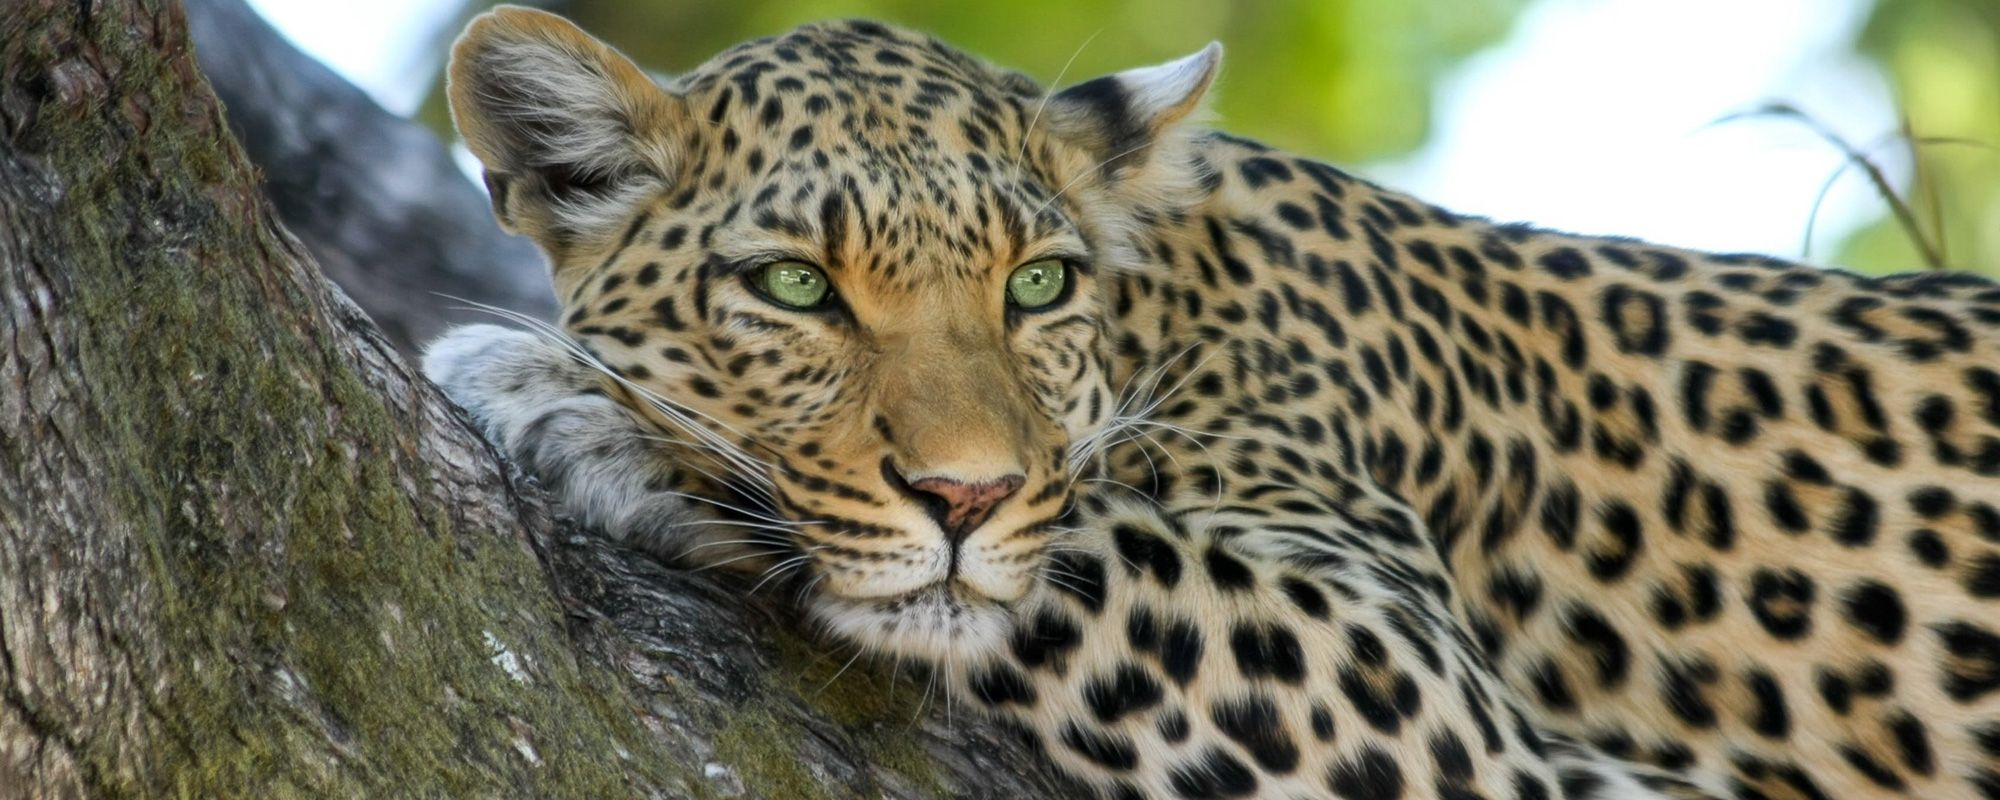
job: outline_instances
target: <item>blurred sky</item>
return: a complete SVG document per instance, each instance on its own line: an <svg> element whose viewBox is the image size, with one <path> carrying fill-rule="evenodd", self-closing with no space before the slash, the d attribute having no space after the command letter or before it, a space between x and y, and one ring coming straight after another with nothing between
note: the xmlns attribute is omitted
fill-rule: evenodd
<svg viewBox="0 0 2000 800"><path fill-rule="evenodd" d="M1759 119L1712 124L1727 115L1779 100L1801 107L1854 143L1874 143L1897 126L1889 91L1877 69L1852 51L1870 0L1535 0L1506 39L1455 66L1440 85L1430 138L1418 151L1388 162L1341 165L1454 210L1586 233L1636 236L1679 246L1800 258L1813 200L1841 167L1842 154L1792 122ZM283 33L398 113L412 113L422 101L443 55L444 26L454 24L458 5L450 0L250 0ZM1829 192L1814 229L1811 260L1824 263L1847 233L1883 214L1883 205L1856 170L1848 170ZM1051 74L1060 64L1008 64L1035 74ZM1892 150L1884 150L1892 174L1907 169ZM1216 125L1254 138L1224 117ZM1224 41L1231 47L1256 47L1256 42ZM1226 58L1221 91L1228 91Z"/></svg>

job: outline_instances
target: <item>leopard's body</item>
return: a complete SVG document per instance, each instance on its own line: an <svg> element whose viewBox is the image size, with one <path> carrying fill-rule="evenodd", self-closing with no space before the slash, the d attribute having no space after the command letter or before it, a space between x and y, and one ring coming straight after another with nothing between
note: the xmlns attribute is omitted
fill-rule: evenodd
<svg viewBox="0 0 2000 800"><path fill-rule="evenodd" d="M2000 285L1937 272L1884 279L1510 226L1452 214L1297 156L1178 126L1214 74L1215 51L1051 95L926 38L865 23L823 24L736 48L650 97L622 60L549 16L509 10L474 23L453 67L455 110L486 164L501 218L550 251L567 329L592 367L540 337L481 326L435 345L425 366L504 446L590 520L655 550L697 562L767 548L831 632L883 652L931 661L970 702L1017 723L1061 766L1110 797L2000 797ZM816 261L840 296L837 308L793 311L756 296L737 265L776 254ZM1009 470L1019 487L982 527L952 533L913 486L934 475L983 482ZM1001 281L1012 267L1051 252L1074 264L1066 296L1045 310L1007 307ZM563 125L596 114L617 122L617 142Z"/></svg>

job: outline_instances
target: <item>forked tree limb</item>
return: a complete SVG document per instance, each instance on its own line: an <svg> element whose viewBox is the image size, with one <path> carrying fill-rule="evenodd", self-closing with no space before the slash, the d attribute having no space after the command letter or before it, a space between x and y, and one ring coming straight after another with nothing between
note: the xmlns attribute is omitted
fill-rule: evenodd
<svg viewBox="0 0 2000 800"><path fill-rule="evenodd" d="M14 0L0 15L0 797L182 796L199 797L1052 797L1071 793L1016 742L967 720L918 709L916 688L860 666L831 681L849 654L799 636L776 606L745 603L740 586L666 569L565 526L482 442L280 226L192 57L180 6L165 1Z"/></svg>
<svg viewBox="0 0 2000 800"><path fill-rule="evenodd" d="M368 95L292 45L241 0L185 0L198 62L224 106L225 117L248 159L263 172L266 193L282 222L316 259L322 273L354 299L406 356L454 322L493 321L439 296L445 295L553 319L554 303L542 256L527 239L502 233L496 225L484 194L460 172L448 149L427 128L382 109Z"/></svg>

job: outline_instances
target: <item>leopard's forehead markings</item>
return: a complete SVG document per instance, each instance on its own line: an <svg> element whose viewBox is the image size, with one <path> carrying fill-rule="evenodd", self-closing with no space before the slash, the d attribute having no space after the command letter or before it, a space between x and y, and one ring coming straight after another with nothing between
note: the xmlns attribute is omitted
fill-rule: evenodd
<svg viewBox="0 0 2000 800"><path fill-rule="evenodd" d="M808 24L782 36L762 39L734 47L678 79L675 84L713 124L750 122L768 130L789 123L838 121L839 143L855 148L856 155L903 159L936 155L940 140L961 136L973 151L1013 137L1027 122L1027 109L1044 91L1025 75L1001 70L933 38L864 21ZM781 131L792 149L823 148L835 142L816 142L825 132L792 128Z"/></svg>
<svg viewBox="0 0 2000 800"><path fill-rule="evenodd" d="M677 204L689 202L696 190L747 192L747 201L728 210L726 222L822 247L830 254L846 249L853 259L827 258L830 272L858 271L908 285L1013 264L1025 248L1075 229L1053 198L1059 190L1021 163L1036 156L1021 145L1043 89L1024 76L999 69L929 37L868 22L841 22L806 25L787 34L738 45L672 83L707 124L701 132L719 158L700 164L701 174Z"/></svg>
<svg viewBox="0 0 2000 800"><path fill-rule="evenodd" d="M780 36L763 38L732 47L679 79L679 88L689 94L703 94L725 88L734 90L739 101L754 108L765 96L764 77L776 76L770 87L782 91L823 92L827 102L866 107L885 102L893 105L871 108L878 113L901 110L913 124L934 118L936 108L967 103L991 113L1009 110L1023 98L1040 97L1043 87L1020 73L1003 70L929 36L864 20L808 24ZM886 115L877 124L892 124L892 118Z"/></svg>

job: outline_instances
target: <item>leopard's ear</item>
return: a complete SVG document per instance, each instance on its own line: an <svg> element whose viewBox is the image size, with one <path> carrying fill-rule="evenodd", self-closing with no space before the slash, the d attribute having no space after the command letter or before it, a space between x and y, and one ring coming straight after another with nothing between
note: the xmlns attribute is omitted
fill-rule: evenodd
<svg viewBox="0 0 2000 800"><path fill-rule="evenodd" d="M1133 69L1087 81L1057 92L1050 104L1051 125L1066 139L1097 155L1099 169L1112 181L1141 171L1171 148L1175 126L1199 110L1221 66L1222 46L1213 41L1195 54L1158 65Z"/></svg>
<svg viewBox="0 0 2000 800"><path fill-rule="evenodd" d="M1069 166L1070 196L1077 198L1101 250L1096 257L1113 268L1135 268L1145 260L1142 243L1146 221L1187 207L1199 200L1207 166L1194 156L1192 127L1183 124L1197 115L1218 72L1222 53L1221 44L1212 42L1192 55L1159 65L1128 70L1075 85L1052 96L1048 109L1050 131L1089 160Z"/></svg>
<svg viewBox="0 0 2000 800"><path fill-rule="evenodd" d="M559 253L577 239L603 236L631 214L633 204L666 187L677 169L677 135L686 118L682 101L664 90L627 58L556 15L520 7L500 6L472 20L452 50L447 89L453 120L469 147L482 163L496 214L503 227L535 239L560 264Z"/></svg>

